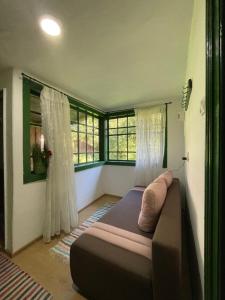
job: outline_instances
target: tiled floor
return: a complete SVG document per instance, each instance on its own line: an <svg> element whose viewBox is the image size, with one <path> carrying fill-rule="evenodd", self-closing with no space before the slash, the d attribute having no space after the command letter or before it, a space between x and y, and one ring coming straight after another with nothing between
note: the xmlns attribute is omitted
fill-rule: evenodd
<svg viewBox="0 0 225 300"><path fill-rule="evenodd" d="M13 259L15 263L22 267L22 269L28 273L37 281L44 286L47 290L53 294L53 300L80 300L85 298L78 293L73 290L72 285L72 280L70 274L69 265L64 263L59 259L55 257L50 254L49 249L57 243L58 239L54 239L50 244L46 244L41 240L37 241L27 248L16 255ZM99 199L79 213L79 222L82 223L86 219L98 208L102 206L107 202L114 202L118 201L119 197L109 196L105 195Z"/></svg>

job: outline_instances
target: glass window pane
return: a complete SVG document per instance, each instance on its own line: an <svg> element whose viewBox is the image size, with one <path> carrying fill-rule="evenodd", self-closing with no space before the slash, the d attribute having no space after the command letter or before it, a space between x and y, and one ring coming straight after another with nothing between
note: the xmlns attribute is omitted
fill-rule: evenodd
<svg viewBox="0 0 225 300"><path fill-rule="evenodd" d="M127 160L127 152L118 152L118 160Z"/></svg>
<svg viewBox="0 0 225 300"><path fill-rule="evenodd" d="M87 162L92 162L93 160L93 153L88 153L87 156Z"/></svg>
<svg viewBox="0 0 225 300"><path fill-rule="evenodd" d="M95 152L99 152L99 136L94 136L94 148Z"/></svg>
<svg viewBox="0 0 225 300"><path fill-rule="evenodd" d="M79 123L82 124L86 124L86 114L83 112L79 112Z"/></svg>
<svg viewBox="0 0 225 300"><path fill-rule="evenodd" d="M31 126L30 127L30 148L32 153L32 149L33 145L38 144L40 146L42 151L44 150L44 138L42 133L42 129L41 127Z"/></svg>
<svg viewBox="0 0 225 300"><path fill-rule="evenodd" d="M81 132L85 133L86 131L86 126L84 125L79 124L79 132Z"/></svg>
<svg viewBox="0 0 225 300"><path fill-rule="evenodd" d="M126 152L127 150L127 137L126 135L122 136L124 135L120 136L118 136L118 151L122 152Z"/></svg>
<svg viewBox="0 0 225 300"><path fill-rule="evenodd" d="M86 134L80 133L79 136L79 152L81 153L85 153L86 151Z"/></svg>
<svg viewBox="0 0 225 300"><path fill-rule="evenodd" d="M117 135L117 129L109 129L109 135Z"/></svg>
<svg viewBox="0 0 225 300"><path fill-rule="evenodd" d="M124 118L118 118L118 127L127 127L127 117L122 117Z"/></svg>
<svg viewBox="0 0 225 300"><path fill-rule="evenodd" d="M128 133L136 133L136 127L129 127L128 129Z"/></svg>
<svg viewBox="0 0 225 300"><path fill-rule="evenodd" d="M33 95L31 93L30 98L30 111L32 111L40 114L41 113L40 98L39 96Z"/></svg>
<svg viewBox="0 0 225 300"><path fill-rule="evenodd" d="M73 109L70 109L70 115L71 123L77 123L77 118L78 120L77 115L77 110Z"/></svg>
<svg viewBox="0 0 225 300"><path fill-rule="evenodd" d="M99 119L98 118L94 118L94 127L99 128Z"/></svg>
<svg viewBox="0 0 225 300"><path fill-rule="evenodd" d="M94 153L94 161L98 161L99 159L99 153Z"/></svg>
<svg viewBox="0 0 225 300"><path fill-rule="evenodd" d="M128 160L136 160L136 153L128 153Z"/></svg>
<svg viewBox="0 0 225 300"><path fill-rule="evenodd" d="M93 126L93 116L88 114L87 115L87 125L89 126Z"/></svg>
<svg viewBox="0 0 225 300"><path fill-rule="evenodd" d="M72 144L73 152L76 153L78 152L78 136L77 132L71 132L72 140Z"/></svg>
<svg viewBox="0 0 225 300"><path fill-rule="evenodd" d="M71 124L71 130L76 131L78 130L78 124Z"/></svg>
<svg viewBox="0 0 225 300"><path fill-rule="evenodd" d="M32 124L33 125L41 126L42 125L41 114L33 112L31 112L30 115L30 121Z"/></svg>
<svg viewBox="0 0 225 300"><path fill-rule="evenodd" d="M133 117L128 117L128 126L135 126L136 125L135 122L136 124L135 120L135 116L131 116Z"/></svg>
<svg viewBox="0 0 225 300"><path fill-rule="evenodd" d="M114 119L110 119L109 122L109 128L117 128L117 119L116 118Z"/></svg>
<svg viewBox="0 0 225 300"><path fill-rule="evenodd" d="M118 128L118 134L127 134L127 128Z"/></svg>
<svg viewBox="0 0 225 300"><path fill-rule="evenodd" d="M117 151L117 136L109 136L109 151Z"/></svg>
<svg viewBox="0 0 225 300"><path fill-rule="evenodd" d="M93 135L89 135L88 133L87 138L87 152L93 152Z"/></svg>
<svg viewBox="0 0 225 300"><path fill-rule="evenodd" d="M133 135L129 135L128 138L128 147L129 151L134 152L136 151L136 135L132 134Z"/></svg>
<svg viewBox="0 0 225 300"><path fill-rule="evenodd" d="M93 127L87 127L87 133L92 134L93 134Z"/></svg>
<svg viewBox="0 0 225 300"><path fill-rule="evenodd" d="M79 154L79 163L85 163L86 161L86 154Z"/></svg>
<svg viewBox="0 0 225 300"><path fill-rule="evenodd" d="M73 162L74 164L78 164L78 154L73 154Z"/></svg>
<svg viewBox="0 0 225 300"><path fill-rule="evenodd" d="M95 128L94 129L94 133L95 135L99 135L99 129Z"/></svg>
<svg viewBox="0 0 225 300"><path fill-rule="evenodd" d="M109 152L109 160L117 160L117 153Z"/></svg>

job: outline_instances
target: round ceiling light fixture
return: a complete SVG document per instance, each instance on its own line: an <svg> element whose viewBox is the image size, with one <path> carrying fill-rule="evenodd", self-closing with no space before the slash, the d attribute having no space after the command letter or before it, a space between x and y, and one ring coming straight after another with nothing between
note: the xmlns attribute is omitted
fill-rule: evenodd
<svg viewBox="0 0 225 300"><path fill-rule="evenodd" d="M56 20L56 19L50 16L45 16L40 19L40 26L43 31L49 35L54 36L59 36L61 33L61 28L59 24Z"/></svg>

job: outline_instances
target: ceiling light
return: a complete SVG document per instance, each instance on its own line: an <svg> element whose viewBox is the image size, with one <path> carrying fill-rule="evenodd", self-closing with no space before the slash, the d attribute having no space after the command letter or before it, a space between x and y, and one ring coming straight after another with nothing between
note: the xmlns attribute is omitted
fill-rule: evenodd
<svg viewBox="0 0 225 300"><path fill-rule="evenodd" d="M54 18L50 17L43 17L40 21L40 26L43 31L48 34L52 36L56 36L60 35L61 31L60 25L58 23Z"/></svg>

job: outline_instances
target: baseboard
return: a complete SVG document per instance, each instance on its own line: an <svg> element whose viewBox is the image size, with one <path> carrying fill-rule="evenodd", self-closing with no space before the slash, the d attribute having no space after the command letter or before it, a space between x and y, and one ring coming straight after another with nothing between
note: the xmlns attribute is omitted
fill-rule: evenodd
<svg viewBox="0 0 225 300"><path fill-rule="evenodd" d="M42 240L42 236L40 236L34 239L30 242L16 251L10 254L10 257L13 257L17 255L28 247L32 245L34 243L40 240L41 238Z"/></svg>
<svg viewBox="0 0 225 300"><path fill-rule="evenodd" d="M201 280L197 255L194 236L191 221L189 209L187 203L185 205L185 223L187 239L187 257L189 264L190 281L191 285L192 295L192 299L197 300L202 300L203 298L203 294Z"/></svg>

